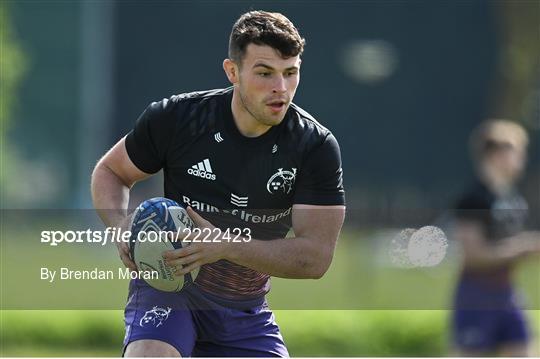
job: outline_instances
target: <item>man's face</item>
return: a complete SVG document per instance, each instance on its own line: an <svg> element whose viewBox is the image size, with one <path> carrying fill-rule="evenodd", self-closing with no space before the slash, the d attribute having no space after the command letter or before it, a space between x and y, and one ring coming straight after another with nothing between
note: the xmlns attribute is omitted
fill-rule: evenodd
<svg viewBox="0 0 540 359"><path fill-rule="evenodd" d="M493 176L496 176L500 180L507 183L512 184L520 177L524 170L526 162L526 153L524 148L508 143L501 143L498 148L487 159L487 165L492 169L488 172Z"/></svg>
<svg viewBox="0 0 540 359"><path fill-rule="evenodd" d="M239 69L238 81L235 85L238 90L242 104L255 120L262 124L269 126L278 125L282 121L289 106L292 101L299 83L301 61L299 56L283 59L276 50L268 46L261 46L253 44L249 44Z"/></svg>

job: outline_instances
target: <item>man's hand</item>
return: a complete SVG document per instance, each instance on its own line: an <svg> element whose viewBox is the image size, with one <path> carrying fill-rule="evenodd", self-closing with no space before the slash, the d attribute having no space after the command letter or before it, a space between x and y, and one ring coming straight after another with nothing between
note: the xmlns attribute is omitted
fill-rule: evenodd
<svg viewBox="0 0 540 359"><path fill-rule="evenodd" d="M205 264L224 259L234 263L268 275L284 278L290 278L317 279L323 276L331 263L335 246L345 215L345 207L340 205L336 206L320 206L297 204L292 207L292 220L295 237L289 238L278 238L271 240L265 240L246 238L236 242L231 242L225 232L215 233L219 231L212 224L204 219L188 207L188 213L201 231L210 232L212 242L195 242L181 249L164 252L163 257L170 266L184 267L177 272L178 275L183 275ZM200 233L193 233L189 236L185 236L185 240L193 240Z"/></svg>
<svg viewBox="0 0 540 359"><path fill-rule="evenodd" d="M540 231L524 231L512 237L507 241L514 243L515 247L519 247L521 256L524 257L530 255L536 255L540 254Z"/></svg>
<svg viewBox="0 0 540 359"><path fill-rule="evenodd" d="M178 268L175 274L181 276L194 270L205 264L214 262L226 258L227 248L231 246L226 239L222 238L222 235L216 236L214 231L216 227L196 213L190 206L187 209L188 214L198 228L202 230L207 228L212 234L211 242L193 242L199 235L193 232L183 237L182 241L190 244L180 249L172 250L164 252L163 255L167 265Z"/></svg>
<svg viewBox="0 0 540 359"><path fill-rule="evenodd" d="M130 256L130 252L128 243L121 241L117 241L116 244L118 250L119 256L125 266L126 267L133 271L137 271L136 265ZM131 221L131 214L125 217L117 226L121 228L121 233L125 232L125 231L129 230L129 225Z"/></svg>

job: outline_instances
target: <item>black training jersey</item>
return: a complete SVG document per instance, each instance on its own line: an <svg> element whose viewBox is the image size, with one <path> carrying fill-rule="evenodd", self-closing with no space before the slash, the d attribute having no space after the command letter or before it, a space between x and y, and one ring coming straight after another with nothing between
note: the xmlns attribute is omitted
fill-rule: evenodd
<svg viewBox="0 0 540 359"><path fill-rule="evenodd" d="M527 218L528 210L528 206L526 201L517 191L512 191L503 196L497 196L487 188L484 184L478 182L471 187L457 203L457 217L461 219L475 220L482 224L488 241L496 241L514 235L523 230Z"/></svg>
<svg viewBox="0 0 540 359"><path fill-rule="evenodd" d="M283 121L259 137L249 138L242 135L236 127L231 110L233 88L176 95L151 104L138 119L133 130L126 136L126 147L129 157L138 168L147 173L154 173L164 169L164 196L190 206L221 230L250 228L252 238L265 240L284 238L291 226L291 208L293 204L334 205L344 205L340 151L335 137L304 110L293 104L289 108ZM195 282L205 291L229 299L250 299L263 296L269 289L269 276L227 261L222 260L215 263L203 265Z"/></svg>
<svg viewBox="0 0 540 359"><path fill-rule="evenodd" d="M512 236L524 230L525 224L528 214L528 206L526 200L516 191L512 191L503 196L498 196L488 189L484 184L477 182L461 197L456 206L456 216L458 219L474 221L480 223L483 229L486 240L493 243L505 238ZM478 273L465 267L464 274L467 276L479 276L497 283L508 283L510 279L510 266L504 265L498 268L494 268L489 271L482 271Z"/></svg>

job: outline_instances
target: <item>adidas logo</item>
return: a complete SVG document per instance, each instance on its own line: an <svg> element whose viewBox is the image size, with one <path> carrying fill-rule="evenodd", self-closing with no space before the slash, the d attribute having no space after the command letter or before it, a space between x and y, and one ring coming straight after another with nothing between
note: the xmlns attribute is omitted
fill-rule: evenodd
<svg viewBox="0 0 540 359"><path fill-rule="evenodd" d="M192 166L187 171L188 174L205 179L212 180L212 181L216 180L216 176L213 172L210 163L209 159L204 159L204 160Z"/></svg>

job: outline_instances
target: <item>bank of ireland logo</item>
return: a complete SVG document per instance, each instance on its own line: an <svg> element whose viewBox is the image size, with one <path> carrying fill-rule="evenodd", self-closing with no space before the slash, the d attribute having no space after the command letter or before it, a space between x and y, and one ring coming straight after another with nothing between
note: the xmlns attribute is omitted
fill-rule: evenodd
<svg viewBox="0 0 540 359"><path fill-rule="evenodd" d="M296 176L296 168L292 168L292 171L284 171L283 168L279 168L275 174L271 176L267 183L267 191L271 194L279 193L288 194L292 191Z"/></svg>
<svg viewBox="0 0 540 359"><path fill-rule="evenodd" d="M167 320L171 310L170 306L166 309L155 306L150 310L145 312L145 315L141 319L139 324L142 328L146 325L151 325L157 328L162 325L165 320Z"/></svg>

